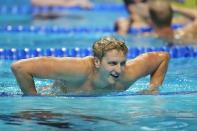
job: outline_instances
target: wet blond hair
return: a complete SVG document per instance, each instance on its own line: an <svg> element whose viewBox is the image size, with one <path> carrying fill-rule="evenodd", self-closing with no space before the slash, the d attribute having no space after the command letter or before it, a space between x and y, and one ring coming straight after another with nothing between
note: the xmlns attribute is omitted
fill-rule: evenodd
<svg viewBox="0 0 197 131"><path fill-rule="evenodd" d="M92 47L93 51L93 55L101 60L105 55L108 51L113 50L121 51L125 54L123 55L127 55L128 49L126 45L125 46L125 42L118 40L114 37L112 36L106 36L108 37L104 37L95 42Z"/></svg>

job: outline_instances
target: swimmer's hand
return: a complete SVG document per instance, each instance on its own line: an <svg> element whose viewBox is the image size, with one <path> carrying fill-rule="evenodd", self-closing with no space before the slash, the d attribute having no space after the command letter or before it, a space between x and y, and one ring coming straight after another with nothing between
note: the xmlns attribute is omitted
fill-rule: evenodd
<svg viewBox="0 0 197 131"><path fill-rule="evenodd" d="M159 94L159 90L157 89L145 89L143 90L138 92L139 94L148 95L154 95Z"/></svg>

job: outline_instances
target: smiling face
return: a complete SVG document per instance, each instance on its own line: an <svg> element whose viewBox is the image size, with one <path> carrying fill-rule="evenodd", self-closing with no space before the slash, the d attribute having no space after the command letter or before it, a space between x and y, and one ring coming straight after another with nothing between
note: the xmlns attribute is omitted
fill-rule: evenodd
<svg viewBox="0 0 197 131"><path fill-rule="evenodd" d="M103 82L105 82L109 84L115 84L115 82L119 80L124 70L126 61L126 57L124 53L123 52L123 51L118 50L114 49L109 51L108 51L101 60L97 58L94 59L96 59L95 63L97 70L98 68L98 73L100 74L101 80L102 78Z"/></svg>
<svg viewBox="0 0 197 131"><path fill-rule="evenodd" d="M126 47L125 42L119 40L114 37L110 36L111 37L104 37L95 42L93 45L94 62L96 69L96 75L97 83L102 83L103 87L108 85L111 84L115 84L116 81L119 80L123 71L125 66L126 58L128 50L127 45Z"/></svg>

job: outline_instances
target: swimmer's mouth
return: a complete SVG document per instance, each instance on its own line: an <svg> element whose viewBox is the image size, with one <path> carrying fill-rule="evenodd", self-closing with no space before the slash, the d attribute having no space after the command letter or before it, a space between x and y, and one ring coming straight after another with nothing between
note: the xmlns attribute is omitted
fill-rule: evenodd
<svg viewBox="0 0 197 131"><path fill-rule="evenodd" d="M113 78L118 79L119 78L119 74L111 74L111 75Z"/></svg>

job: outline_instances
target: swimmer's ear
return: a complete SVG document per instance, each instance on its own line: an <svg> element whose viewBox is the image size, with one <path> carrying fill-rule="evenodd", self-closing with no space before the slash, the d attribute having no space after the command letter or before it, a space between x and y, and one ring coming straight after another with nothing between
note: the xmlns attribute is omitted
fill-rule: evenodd
<svg viewBox="0 0 197 131"><path fill-rule="evenodd" d="M101 63L100 59L98 57L94 57L94 63L96 68L99 68Z"/></svg>

